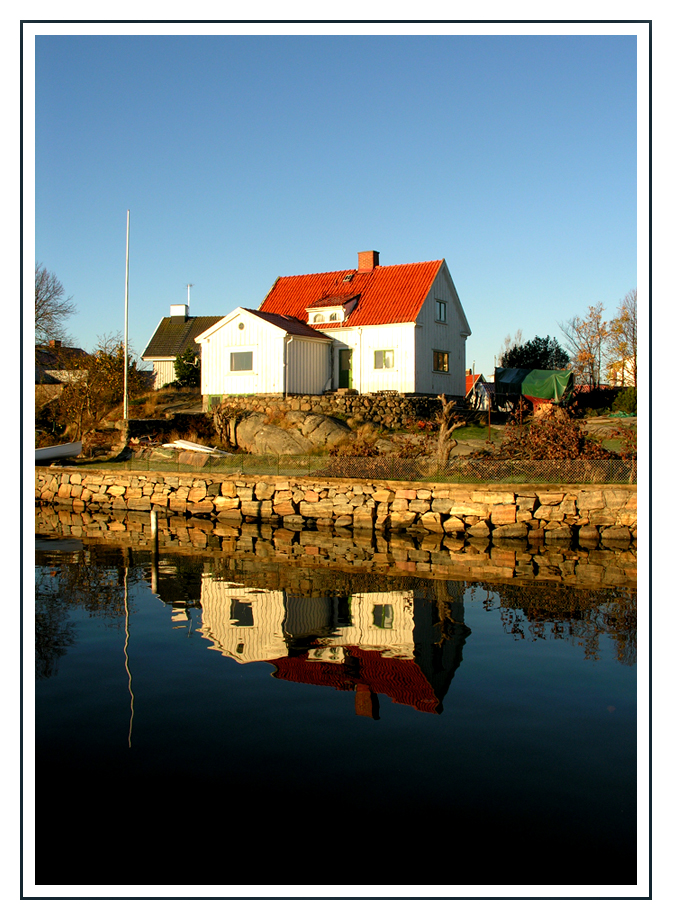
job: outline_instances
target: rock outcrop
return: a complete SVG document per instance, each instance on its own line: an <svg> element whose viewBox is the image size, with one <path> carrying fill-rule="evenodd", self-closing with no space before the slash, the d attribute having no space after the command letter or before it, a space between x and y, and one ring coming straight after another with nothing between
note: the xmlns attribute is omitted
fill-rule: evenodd
<svg viewBox="0 0 673 921"><path fill-rule="evenodd" d="M284 415L282 426L269 422L269 417L264 413L252 413L239 422L235 429L235 437L237 446L253 454L305 455L317 448L323 448L353 436L347 425L329 416L299 411L290 411Z"/></svg>

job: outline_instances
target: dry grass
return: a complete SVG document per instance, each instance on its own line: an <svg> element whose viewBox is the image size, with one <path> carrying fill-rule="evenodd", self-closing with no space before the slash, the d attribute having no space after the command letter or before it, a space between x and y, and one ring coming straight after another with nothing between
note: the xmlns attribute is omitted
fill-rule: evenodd
<svg viewBox="0 0 673 921"><path fill-rule="evenodd" d="M287 431L295 429L296 425L287 419L287 412L288 411L273 407L266 410L267 424L275 426Z"/></svg>
<svg viewBox="0 0 673 921"><path fill-rule="evenodd" d="M381 435L380 431L373 423L365 422L354 429L355 438L347 436L332 444L329 448L330 456L373 456L378 454L377 443Z"/></svg>
<svg viewBox="0 0 673 921"><path fill-rule="evenodd" d="M179 440L188 441L210 447L215 446L216 439L210 438L204 438L204 435L196 428L191 428L186 431L179 431L175 429L171 430L166 436L162 436L162 440L167 443Z"/></svg>

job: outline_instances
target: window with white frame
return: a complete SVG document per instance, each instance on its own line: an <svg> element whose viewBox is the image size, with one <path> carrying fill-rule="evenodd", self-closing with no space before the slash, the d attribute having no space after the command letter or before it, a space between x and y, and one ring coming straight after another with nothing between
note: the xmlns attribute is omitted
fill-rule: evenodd
<svg viewBox="0 0 673 921"><path fill-rule="evenodd" d="M232 597L230 611L230 620L239 627L247 626L254 627L254 619L252 607L252 603L246 600L240 600Z"/></svg>
<svg viewBox="0 0 673 921"><path fill-rule="evenodd" d="M394 366L394 350L374 350L374 369L392 369Z"/></svg>
<svg viewBox="0 0 673 921"><path fill-rule="evenodd" d="M436 322L447 323L447 306L445 301L436 300Z"/></svg>
<svg viewBox="0 0 673 921"><path fill-rule="evenodd" d="M341 322L344 318L344 312L342 307L328 312L321 312L309 313L308 320L310 325L332 322Z"/></svg>
<svg viewBox="0 0 673 921"><path fill-rule="evenodd" d="M433 350L433 372L449 373L449 352Z"/></svg>
<svg viewBox="0 0 673 921"><path fill-rule="evenodd" d="M253 367L253 351L232 351L230 354L230 371L235 372L252 371Z"/></svg>
<svg viewBox="0 0 673 921"><path fill-rule="evenodd" d="M375 604L372 611L373 617L373 622L374 626L380 629L392 629L394 616L393 605L389 604Z"/></svg>

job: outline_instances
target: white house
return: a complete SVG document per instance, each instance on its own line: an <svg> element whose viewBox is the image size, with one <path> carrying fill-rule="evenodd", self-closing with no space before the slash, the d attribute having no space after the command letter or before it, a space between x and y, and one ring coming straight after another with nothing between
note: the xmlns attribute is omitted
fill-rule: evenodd
<svg viewBox="0 0 673 921"><path fill-rule="evenodd" d="M465 342L471 331L445 260L381 267L378 251L359 252L357 269L278 278L258 311L238 309L195 338L201 347L203 396L213 397L237 393L316 393L345 388L364 393L384 391L424 394L464 394Z"/></svg>
<svg viewBox="0 0 673 921"><path fill-rule="evenodd" d="M212 406L222 394L291 393L318 394L328 388L330 381L330 356L332 341L326 334L292 317L268 314L239 307L199 335L195 340L201 351L201 388L205 403Z"/></svg>
<svg viewBox="0 0 673 921"><path fill-rule="evenodd" d="M286 614L284 592L252 589L233 583L220 580L204 573L201 592L202 620L201 634L211 643L210 648L234 659L241 664L278 658L287 655L287 644L283 631L283 624Z"/></svg>
<svg viewBox="0 0 673 921"><path fill-rule="evenodd" d="M286 658L292 637L321 636L320 643L309 650L306 657L310 661L344 662L346 647L378 651L382 657L414 660L414 592L357 593L349 598L349 624L334 623L333 598L295 598L282 591L251 589L204 574L201 591L202 621L201 633L211 644L211 648L241 663Z"/></svg>
<svg viewBox="0 0 673 921"><path fill-rule="evenodd" d="M614 362L608 365L607 372L607 379L609 384L614 387L634 387L636 384L636 375L635 371L636 367L635 361L633 357L628 357Z"/></svg>

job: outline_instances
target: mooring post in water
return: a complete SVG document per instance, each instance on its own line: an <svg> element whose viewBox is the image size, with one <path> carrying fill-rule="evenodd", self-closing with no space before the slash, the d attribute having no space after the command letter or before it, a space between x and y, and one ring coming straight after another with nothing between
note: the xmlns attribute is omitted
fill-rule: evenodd
<svg viewBox="0 0 673 921"><path fill-rule="evenodd" d="M158 594L158 519L157 512L154 508L150 513L150 517L152 541L151 585L151 589L154 594Z"/></svg>

